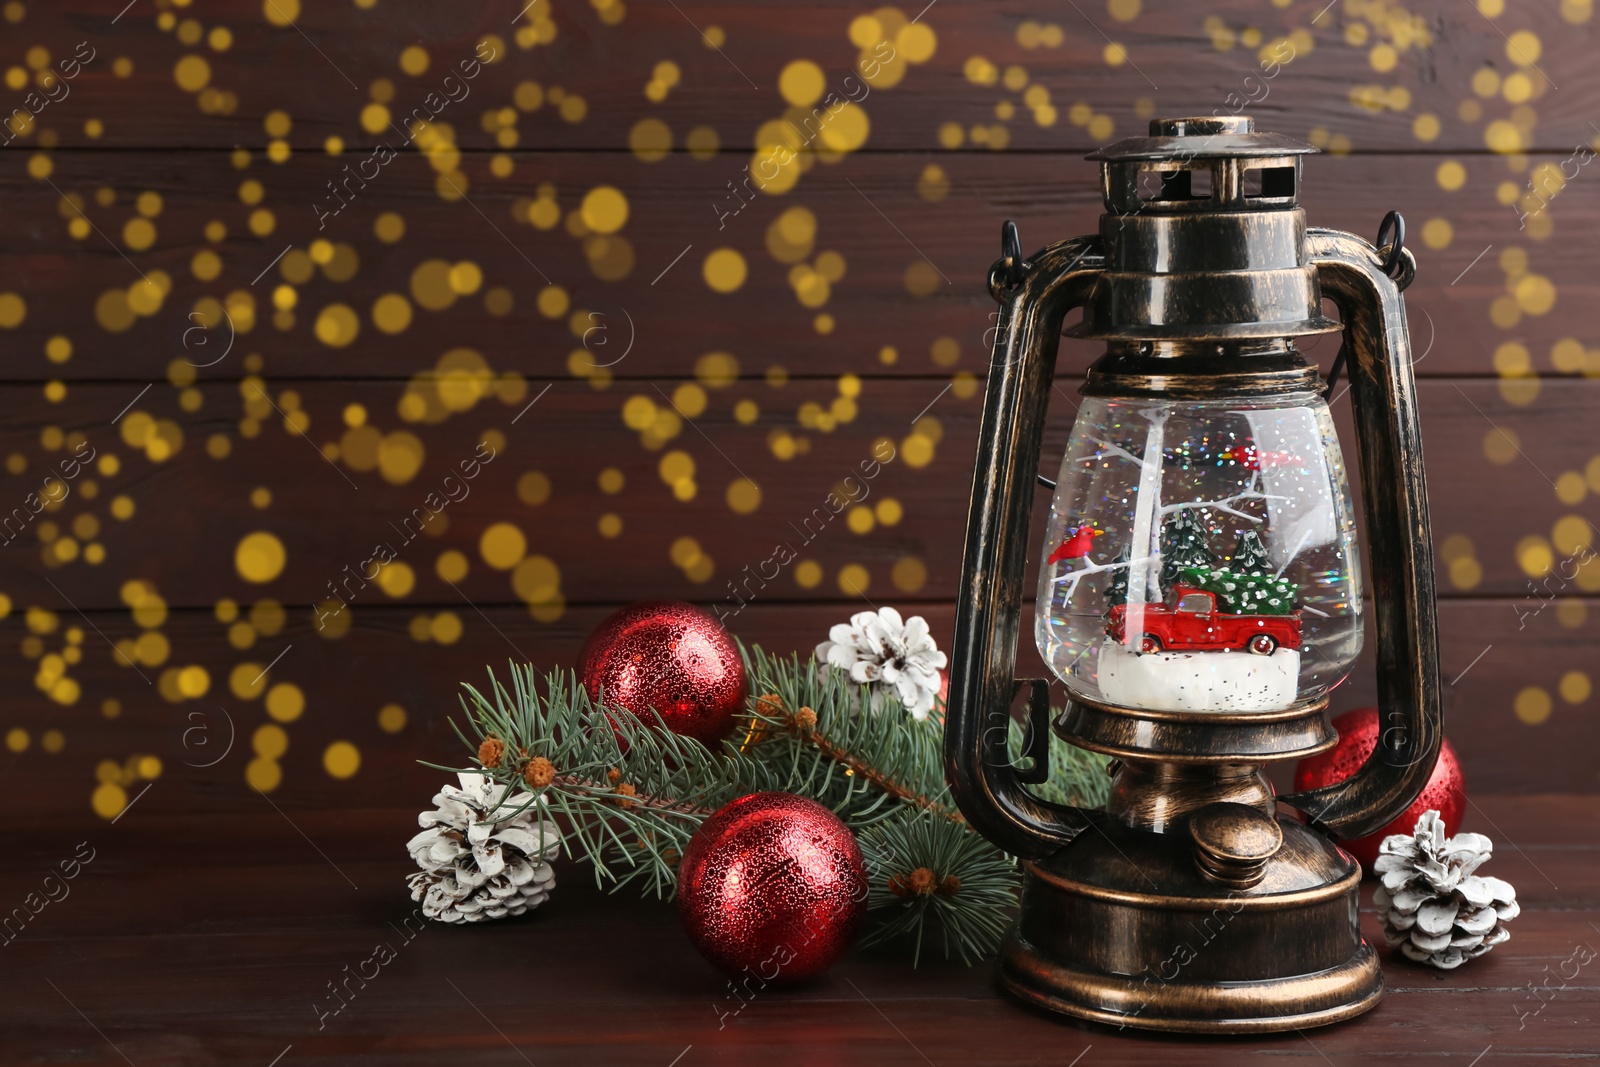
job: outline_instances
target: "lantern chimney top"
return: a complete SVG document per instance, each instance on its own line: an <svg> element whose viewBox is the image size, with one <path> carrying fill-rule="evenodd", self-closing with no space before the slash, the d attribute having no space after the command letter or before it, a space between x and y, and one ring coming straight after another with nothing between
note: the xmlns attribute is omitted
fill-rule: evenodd
<svg viewBox="0 0 1600 1067"><path fill-rule="evenodd" d="M1068 330L1071 336L1127 341L1196 341L1216 343L1283 339L1338 330L1339 324L1323 316L1316 272L1305 252L1305 218L1298 204L1302 156L1318 151L1314 146L1276 133L1258 132L1250 116L1172 117L1152 120L1148 136L1124 139L1087 157L1101 163L1105 208L1099 227L1108 265L1084 307L1084 321Z"/></svg>

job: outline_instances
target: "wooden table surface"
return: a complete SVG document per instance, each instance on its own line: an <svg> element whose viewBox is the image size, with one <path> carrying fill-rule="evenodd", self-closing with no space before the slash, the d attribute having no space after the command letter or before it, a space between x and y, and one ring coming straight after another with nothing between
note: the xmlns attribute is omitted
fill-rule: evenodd
<svg viewBox="0 0 1600 1067"><path fill-rule="evenodd" d="M520 919L466 928L429 924L407 940L402 924L412 907L403 885L413 816L401 810L311 811L260 800L260 811L240 815L166 814L134 804L112 825L75 816L41 820L9 836L0 903L16 907L65 859L92 855L77 874L4 949L0 1025L4 1064L258 1065L361 1064L695 1067L705 1064L811 1065L1147 1064L1181 1057L1185 1064L1519 1064L1600 1060L1600 959L1572 971L1600 940L1600 796L1478 797L1467 822L1497 841L1488 871L1514 882L1524 906L1508 944L1450 974L1384 956L1388 995L1373 1013L1337 1027L1271 1037L1203 1040L1147 1036L1056 1021L1018 1007L995 992L989 966L926 965L915 971L894 955L854 952L821 979L792 991L760 993L735 1014L725 981L695 954L669 904L601 894L571 862L559 865L557 890L545 906ZM381 943L394 952L336 1015L326 986L359 969ZM1376 916L1364 909L1363 930L1376 938Z"/></svg>

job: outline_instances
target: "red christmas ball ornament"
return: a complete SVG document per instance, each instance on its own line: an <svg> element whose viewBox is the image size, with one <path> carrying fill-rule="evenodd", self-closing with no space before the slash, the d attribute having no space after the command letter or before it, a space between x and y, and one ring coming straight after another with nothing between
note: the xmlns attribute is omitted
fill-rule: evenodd
<svg viewBox="0 0 1600 1067"><path fill-rule="evenodd" d="M625 708L649 723L652 708L672 732L697 739L713 749L730 733L747 694L743 658L731 637L709 613L683 602L640 602L618 610L606 618L589 637L579 657L581 678L591 698Z"/></svg>
<svg viewBox="0 0 1600 1067"><path fill-rule="evenodd" d="M1456 754L1448 740L1443 740L1435 767L1421 794L1407 810L1382 830L1361 838L1341 842L1359 861L1367 872L1371 873L1382 839L1393 834L1411 835L1419 817L1427 810L1439 811L1448 836L1459 832L1466 803L1464 781ZM1348 711L1331 722L1339 735L1338 744L1332 749L1299 761L1293 782L1296 791L1318 788L1342 781L1353 775L1375 750L1380 732L1379 709L1370 707Z"/></svg>
<svg viewBox="0 0 1600 1067"><path fill-rule="evenodd" d="M750 794L723 807L703 824L689 843L678 871L678 907L690 938L706 958L730 976L752 975L767 985L797 982L824 972L852 945L867 911L868 883L862 853L849 828L825 806L806 798L778 791Z"/></svg>

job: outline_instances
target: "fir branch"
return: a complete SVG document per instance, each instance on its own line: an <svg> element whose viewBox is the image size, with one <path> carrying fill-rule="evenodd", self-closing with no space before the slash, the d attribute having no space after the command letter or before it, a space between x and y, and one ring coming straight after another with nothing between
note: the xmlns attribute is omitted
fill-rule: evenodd
<svg viewBox="0 0 1600 1067"><path fill-rule="evenodd" d="M808 709L790 716L797 733L805 740L816 747L821 754L842 764L857 775L862 776L892 797L955 822L964 823L965 818L958 809L911 790L855 755L834 743L813 726L807 727L800 722L800 714Z"/></svg>
<svg viewBox="0 0 1600 1067"><path fill-rule="evenodd" d="M918 960L924 943L937 939L945 954L970 962L994 951L1016 901L1018 867L966 825L944 780L942 706L928 720L914 720L890 693L877 711L871 710L871 688L852 683L847 672L793 656L781 659L752 646L743 650L753 693L741 723L743 742L717 752L669 730L653 712L646 721L622 708L595 705L573 671L556 671L539 678L531 666L511 665L509 690L490 672L487 690L464 685L465 726L451 726L477 759L476 767L439 769L487 774L506 788L497 821L541 803L553 818L567 854L592 865L597 883L615 889L634 882L660 898L674 895L678 860L703 821L739 795L768 790L795 792L832 809L859 838L868 867L874 926L866 944L910 937ZM1034 789L1045 800L1093 807L1103 803L1109 790L1104 757L1058 742L1051 745L1049 782ZM1009 745L1019 759L1023 729L1013 722Z"/></svg>
<svg viewBox="0 0 1600 1067"><path fill-rule="evenodd" d="M879 920L863 939L863 947L907 938L913 945L913 966L919 962L924 943L936 929L945 957L958 957L967 965L994 953L1010 921L1010 911L1017 899L1019 874L1015 861L964 826L923 812L905 811L868 829L858 837L870 872L869 908Z"/></svg>
<svg viewBox="0 0 1600 1067"><path fill-rule="evenodd" d="M670 732L657 717L648 724L621 707L597 707L572 672L552 672L540 682L532 667L511 665L511 691L490 673L488 695L468 684L462 697L468 731L451 722L461 741L482 758L478 767L453 769L487 774L505 786L518 807L495 815L502 819L541 801L554 816L566 851L592 864L598 884L619 887L637 881L658 897L670 897L675 889L677 863L694 832L711 813L746 791L744 781L754 776L748 761L736 753L714 754L697 741Z"/></svg>
<svg viewBox="0 0 1600 1067"><path fill-rule="evenodd" d="M764 726L786 729L815 749L818 754L843 766L849 775L859 777L875 786L886 795L920 810L926 810L956 822L965 822L964 816L948 802L948 795L936 799L915 791L852 750L844 743L835 741L818 728L819 717L817 712L807 705L794 710L785 706L781 697L775 694L767 694L758 698L750 718ZM754 743L758 745L766 738L758 733Z"/></svg>
<svg viewBox="0 0 1600 1067"><path fill-rule="evenodd" d="M677 814L702 820L712 814L715 810L667 798L638 793L626 794L626 802L636 805L642 805L666 814ZM552 781L553 787L585 790L592 795L605 796L613 801L617 800L616 786L570 775L556 775Z"/></svg>
<svg viewBox="0 0 1600 1067"><path fill-rule="evenodd" d="M942 731L937 720L914 720L890 694L877 712L870 710L871 688L853 683L845 671L796 657L773 657L756 647L744 649L754 699L747 719L748 731L742 753L768 768L787 768L787 781L775 787L816 797L838 813L854 831L893 814L903 804L934 811L951 820L960 818L943 776Z"/></svg>

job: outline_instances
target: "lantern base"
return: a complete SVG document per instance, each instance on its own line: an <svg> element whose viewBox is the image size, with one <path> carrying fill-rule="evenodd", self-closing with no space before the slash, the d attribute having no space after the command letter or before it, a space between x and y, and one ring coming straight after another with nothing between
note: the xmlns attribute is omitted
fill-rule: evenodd
<svg viewBox="0 0 1600 1067"><path fill-rule="evenodd" d="M1284 840L1259 883L1246 889L1225 889L1201 874L1183 837L1107 824L1085 833L1048 859L1026 865L1020 924L1007 938L999 959L999 980L1005 991L1036 1007L1110 1026L1181 1032L1244 1033L1301 1029L1342 1021L1372 1008L1381 997L1384 982L1374 948L1360 936L1358 921L1359 866L1334 844L1295 821L1278 820Z"/></svg>
<svg viewBox="0 0 1600 1067"><path fill-rule="evenodd" d="M1085 971L1049 957L1013 931L1002 948L999 979L1007 993L1035 1007L1112 1027L1188 1033L1261 1033L1304 1029L1345 1021L1374 1007L1382 996L1383 978L1374 949L1364 942L1356 956L1340 967L1313 974L1260 982L1160 983L1153 990L1141 979Z"/></svg>

